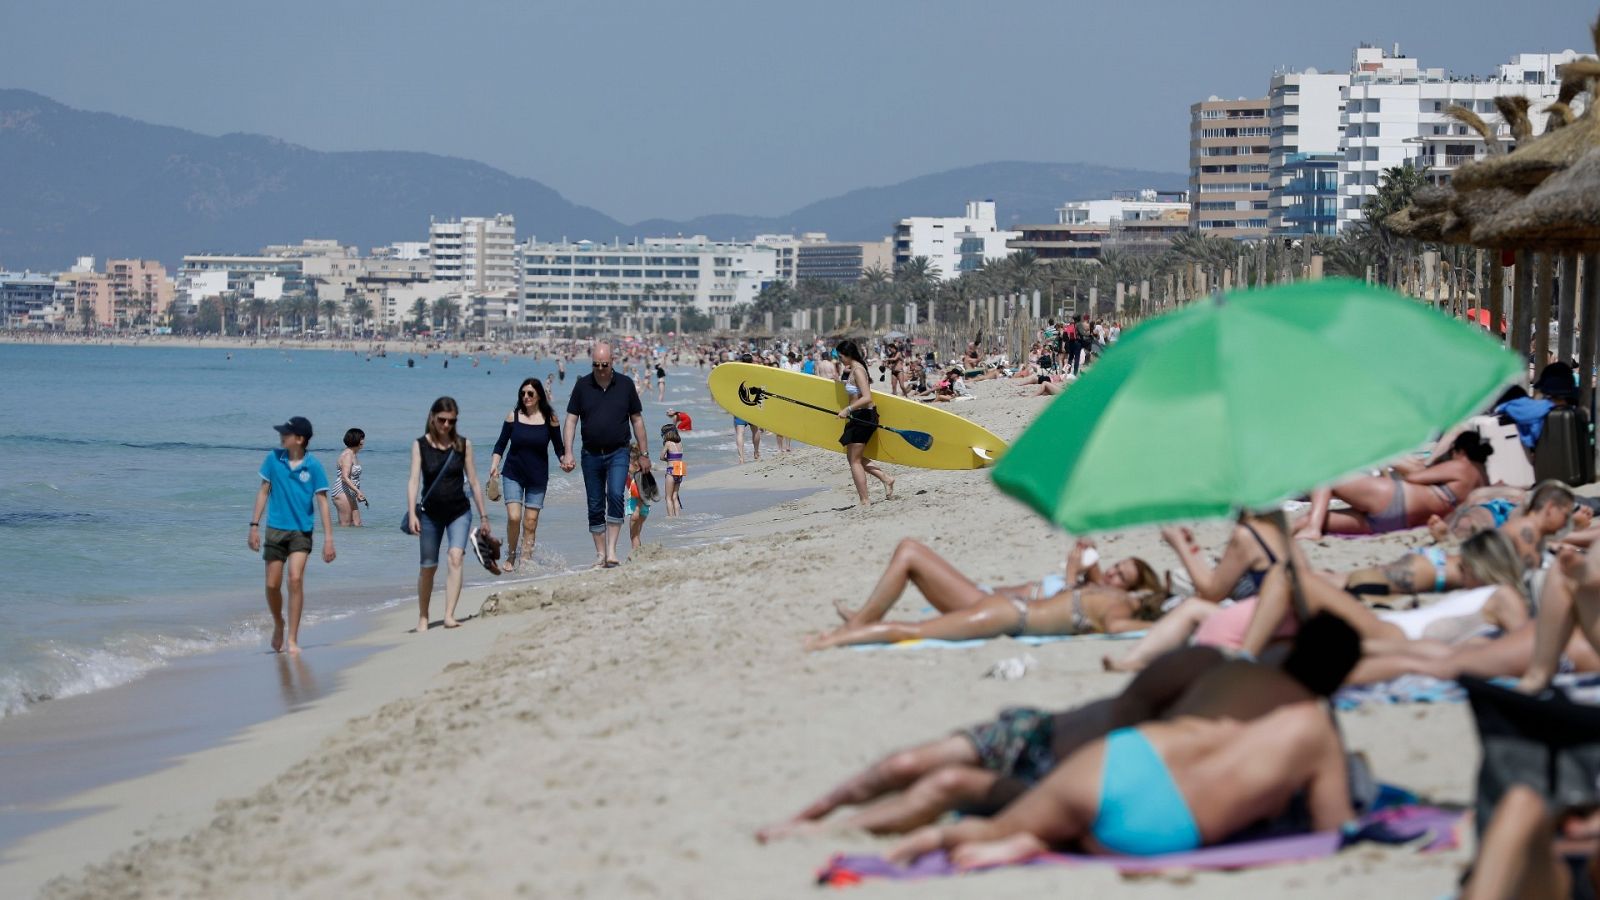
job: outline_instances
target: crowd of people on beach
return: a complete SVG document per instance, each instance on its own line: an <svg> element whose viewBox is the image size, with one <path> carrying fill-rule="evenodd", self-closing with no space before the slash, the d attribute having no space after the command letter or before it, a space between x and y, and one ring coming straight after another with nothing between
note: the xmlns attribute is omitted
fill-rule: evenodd
<svg viewBox="0 0 1600 900"><path fill-rule="evenodd" d="M1279 510L1241 512L1226 543L1209 555L1188 528L1168 527L1161 536L1180 566L1164 575L1146 558L1108 559L1087 539L1071 544L1059 569L1013 585L980 584L921 541L898 544L878 581L859 603L835 602L839 625L805 640L806 650L912 641L1139 633L1124 651L1104 655L1104 668L1135 675L1117 695L1066 712L1021 708L887 756L757 836L764 841L833 826L904 836L889 856L903 862L942 849L959 868L1016 862L1061 846L1136 856L1180 852L1260 833L1337 829L1371 807L1370 779L1345 749L1328 698L1342 688L1405 676L1509 678L1530 695L1545 690L1560 671L1600 672L1600 559L1590 559L1598 502L1576 494L1567 479L1533 480L1557 411L1572 408L1578 382L1570 366L1547 366L1528 392L1514 388L1426 452L1306 495L1295 521ZM613 568L624 522L634 548L659 490L652 462L665 464L667 515L680 511L687 414L671 410L654 456L639 399L664 383L663 359L632 355L619 360L609 344L598 343L558 417L547 379L525 378L494 445L487 480L479 481L453 399L436 399L412 453L406 528L420 538L419 631L424 631L441 548L449 565L444 626L453 628L466 550L474 543L494 557L485 486L507 507L507 566L514 569L531 553L553 458L564 471L582 470L596 567ZM863 453L878 421L875 396L960 397L959 379L1009 377L1045 386L1069 384L1119 332L1117 325L1079 321L1047 325L1025 362L986 357L974 343L927 396L927 358L906 342L710 347L690 351L700 368L738 360L837 380L842 386L840 440L860 504L869 504L871 478L892 498L896 479ZM323 522L323 559L333 561L332 522L360 523L362 432L347 431L333 482L306 452L311 423L296 417L278 427L282 445L264 460L250 545L263 553L275 648L295 651L314 521ZM1427 541L1391 563L1335 573L1314 567L1303 547L1327 534L1357 536L1409 529ZM913 586L937 613L931 618L891 619L896 602ZM1510 876L1495 868L1465 896L1490 896ZM742 462L746 434L759 460L762 434L735 418Z"/></svg>

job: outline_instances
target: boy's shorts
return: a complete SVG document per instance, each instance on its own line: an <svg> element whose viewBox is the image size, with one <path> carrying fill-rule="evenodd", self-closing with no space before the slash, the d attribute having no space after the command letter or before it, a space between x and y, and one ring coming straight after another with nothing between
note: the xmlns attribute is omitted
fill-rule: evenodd
<svg viewBox="0 0 1600 900"><path fill-rule="evenodd" d="M313 547L313 534L309 531L281 530L268 527L265 531L262 553L263 559L268 562L285 561L292 553L310 553Z"/></svg>

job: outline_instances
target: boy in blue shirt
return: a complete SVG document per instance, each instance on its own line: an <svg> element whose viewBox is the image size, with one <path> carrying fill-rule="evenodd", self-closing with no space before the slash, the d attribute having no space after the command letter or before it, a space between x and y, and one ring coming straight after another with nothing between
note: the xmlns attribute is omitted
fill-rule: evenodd
<svg viewBox="0 0 1600 900"><path fill-rule="evenodd" d="M313 543L314 516L320 516L325 537L322 557L327 564L336 558L328 497L328 479L321 464L306 453L313 432L310 421L297 415L274 429L280 434L281 448L268 453L259 471L262 482L256 498L247 544L252 551L261 551L266 566L265 587L267 603L275 623L272 646L276 652L299 653L298 630L303 608L304 594L303 577ZM289 609L286 639L282 586L287 565L289 581ZM266 511L265 542L262 537L262 513Z"/></svg>

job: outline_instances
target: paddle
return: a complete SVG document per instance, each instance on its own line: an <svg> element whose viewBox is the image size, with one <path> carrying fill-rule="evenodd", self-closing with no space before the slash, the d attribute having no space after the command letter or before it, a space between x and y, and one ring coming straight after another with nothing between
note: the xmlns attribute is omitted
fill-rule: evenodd
<svg viewBox="0 0 1600 900"><path fill-rule="evenodd" d="M760 387L748 387L742 384L738 392L742 403L753 406L758 404L767 396L823 413L837 416L837 411L781 395ZM888 431L898 435L914 448L923 451L929 450L933 443L933 437L925 432L895 428L848 415L847 420L855 423Z"/></svg>

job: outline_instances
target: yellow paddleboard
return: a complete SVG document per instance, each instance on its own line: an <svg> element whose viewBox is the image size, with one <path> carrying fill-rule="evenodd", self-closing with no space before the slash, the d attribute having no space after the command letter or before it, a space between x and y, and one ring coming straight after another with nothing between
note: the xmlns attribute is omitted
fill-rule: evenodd
<svg viewBox="0 0 1600 900"><path fill-rule="evenodd" d="M835 415L849 402L843 383L807 374L746 363L722 363L712 370L708 382L713 398L729 413L755 426L810 445L842 453L839 442L845 423ZM899 435L879 428L865 446L867 458L903 466L937 469L975 469L992 465L1008 446L993 433L957 415L907 399L873 391L881 425L925 433L932 437L932 445L921 451ZM807 408L799 403L823 408L826 412Z"/></svg>

